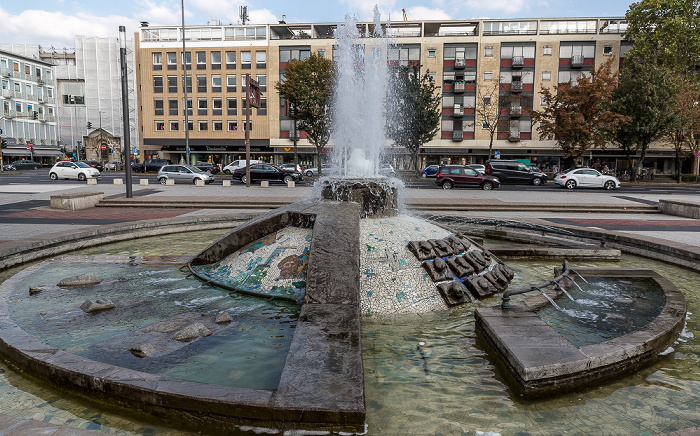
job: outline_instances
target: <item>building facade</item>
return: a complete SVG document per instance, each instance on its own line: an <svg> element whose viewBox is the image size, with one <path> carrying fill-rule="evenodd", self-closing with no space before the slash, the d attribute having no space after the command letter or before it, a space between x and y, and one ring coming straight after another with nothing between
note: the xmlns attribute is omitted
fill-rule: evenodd
<svg viewBox="0 0 700 436"><path fill-rule="evenodd" d="M621 38L627 27L623 17L603 18L445 21L414 21L393 23L385 28L397 46L389 51L388 65L419 65L423 74L431 74L440 86L442 97L441 132L421 149L421 166L440 163L481 163L488 159L490 137L486 122L477 115L479 105L494 105L501 115L493 149L501 158L523 159L546 170L555 170L562 164L562 154L555 141L540 139L529 112L543 108L541 90L575 80L614 56L621 63L631 44ZM332 58L337 23L289 24L282 22L268 25L219 25L186 27L186 79L182 68L182 28L143 25L135 38L142 157L159 157L181 162L185 160L184 89L186 85L190 148L195 160L225 164L244 156L245 81L248 74L260 82L264 101L262 109L252 109L251 143L253 158L279 164L292 161L294 128L274 87L283 75L286 64L293 59L303 59L313 53ZM673 149L664 144L655 144L648 152L646 162L658 172L674 172ZM623 153L612 146L604 150L593 150L581 159L581 165L608 164L620 168L626 165ZM306 141L302 132L298 137L300 162L307 165L316 165L315 148ZM401 148L388 145L387 156L399 170L406 168L408 160ZM361 33L372 34L374 23L357 23ZM496 82L497 94L488 95Z"/></svg>
<svg viewBox="0 0 700 436"><path fill-rule="evenodd" d="M0 81L1 85L0 128L0 136L2 140L2 164L24 159L30 159L42 163L51 163L64 154L58 147L56 109L56 85L53 65L35 58L21 55L8 51L0 51Z"/></svg>

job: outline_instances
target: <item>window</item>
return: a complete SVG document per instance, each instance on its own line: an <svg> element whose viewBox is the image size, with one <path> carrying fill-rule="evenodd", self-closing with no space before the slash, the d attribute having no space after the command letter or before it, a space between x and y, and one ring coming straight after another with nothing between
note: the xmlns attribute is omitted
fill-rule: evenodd
<svg viewBox="0 0 700 436"><path fill-rule="evenodd" d="M222 115L222 99L218 97L214 98L212 98L212 115L214 115L218 116Z"/></svg>
<svg viewBox="0 0 700 436"><path fill-rule="evenodd" d="M493 79L493 73L491 72L484 72L484 81L492 81Z"/></svg>
<svg viewBox="0 0 700 436"><path fill-rule="evenodd" d="M310 50L306 49L280 49L280 63L287 63L293 59L302 60L307 59L310 55Z"/></svg>
<svg viewBox="0 0 700 436"><path fill-rule="evenodd" d="M264 51L256 51L256 67L259 68L266 68L266 52Z"/></svg>
<svg viewBox="0 0 700 436"><path fill-rule="evenodd" d="M221 85L222 87L221 79L221 75L212 75L212 92L221 92Z"/></svg>
<svg viewBox="0 0 700 436"><path fill-rule="evenodd" d="M184 58L185 69L191 69L191 65L192 61L191 56L191 52L186 52Z"/></svg>
<svg viewBox="0 0 700 436"><path fill-rule="evenodd" d="M490 96L483 96L483 104L486 105L491 105L492 101L492 97Z"/></svg>
<svg viewBox="0 0 700 436"><path fill-rule="evenodd" d="M155 76L153 77L154 83L154 93L162 93L163 91L163 77L161 76Z"/></svg>
<svg viewBox="0 0 700 436"><path fill-rule="evenodd" d="M191 98L188 98L187 101L187 111L188 115L192 115L193 103ZM190 130L192 130L191 128Z"/></svg>
<svg viewBox="0 0 700 436"><path fill-rule="evenodd" d="M206 52L196 52L197 65L197 69L206 69Z"/></svg>
<svg viewBox="0 0 700 436"><path fill-rule="evenodd" d="M247 76L246 75L242 75L241 78L241 91L246 92L247 92L247 85L246 81Z"/></svg>
<svg viewBox="0 0 700 436"><path fill-rule="evenodd" d="M435 49L428 49L427 54L428 57L431 58L435 58L437 50Z"/></svg>
<svg viewBox="0 0 700 436"><path fill-rule="evenodd" d="M193 131L194 130L193 127L193 122L192 120L188 120L187 126L187 130L189 131Z"/></svg>
<svg viewBox="0 0 700 436"><path fill-rule="evenodd" d="M165 129L164 130L165 123L162 121L155 121L155 127L156 131L164 131Z"/></svg>
<svg viewBox="0 0 700 436"><path fill-rule="evenodd" d="M186 87L187 92L190 93L192 92L192 77L191 75L187 75L185 78L185 82L184 87Z"/></svg>
<svg viewBox="0 0 700 436"><path fill-rule="evenodd" d="M551 56L552 54L552 46L549 46L547 45L543 47L543 55L547 56Z"/></svg>
<svg viewBox="0 0 700 436"><path fill-rule="evenodd" d="M173 98L169 99L169 115L178 115L178 99L176 98Z"/></svg>
<svg viewBox="0 0 700 436"><path fill-rule="evenodd" d="M222 132L223 130L223 125L222 121L213 121L212 124L212 130L216 132Z"/></svg>
<svg viewBox="0 0 700 436"><path fill-rule="evenodd" d="M317 52L318 56L322 58L325 58L326 56L326 50L324 49L318 49Z"/></svg>
<svg viewBox="0 0 700 436"><path fill-rule="evenodd" d="M236 52L234 51L227 51L226 54L226 65L227 69L234 69L236 65Z"/></svg>
<svg viewBox="0 0 700 436"><path fill-rule="evenodd" d="M542 81L550 81L551 79L551 71L543 71L542 74Z"/></svg>
<svg viewBox="0 0 700 436"><path fill-rule="evenodd" d="M612 55L613 49L613 47L608 45L605 45L604 47L603 54L606 55Z"/></svg>
<svg viewBox="0 0 700 436"><path fill-rule="evenodd" d="M156 70L162 70L162 53L160 52L154 52L153 55L153 69Z"/></svg>
<svg viewBox="0 0 700 436"><path fill-rule="evenodd" d="M490 124L488 120L483 120L482 123L482 129L486 129L486 130L490 129Z"/></svg>
<svg viewBox="0 0 700 436"><path fill-rule="evenodd" d="M227 98L227 114L230 115L237 115L237 98Z"/></svg>
<svg viewBox="0 0 700 436"><path fill-rule="evenodd" d="M247 130L252 131L252 121L247 124L244 121L243 126L243 130L245 131Z"/></svg>
<svg viewBox="0 0 700 436"><path fill-rule="evenodd" d="M207 98L198 98L198 115L207 115Z"/></svg>
<svg viewBox="0 0 700 436"><path fill-rule="evenodd" d="M167 76L168 86L168 91L171 93L176 93L177 91L177 76Z"/></svg>
<svg viewBox="0 0 700 436"><path fill-rule="evenodd" d="M259 87L261 92L266 92L266 75L257 75L256 78L257 83L258 81Z"/></svg>
<svg viewBox="0 0 700 436"><path fill-rule="evenodd" d="M164 115L164 112L163 99L155 99L154 101L155 115Z"/></svg>
<svg viewBox="0 0 700 436"><path fill-rule="evenodd" d="M177 57L175 52L168 52L166 53L167 59L168 69L171 70L177 69Z"/></svg>
<svg viewBox="0 0 700 436"><path fill-rule="evenodd" d="M493 57L494 55L494 51L493 46L486 46L485 49L485 57Z"/></svg>
<svg viewBox="0 0 700 436"><path fill-rule="evenodd" d="M228 75L226 76L227 82L227 92L236 92L236 75Z"/></svg>
<svg viewBox="0 0 700 436"><path fill-rule="evenodd" d="M242 51L241 54L241 60L242 68L245 69L250 69L251 67L251 52L249 51Z"/></svg>
<svg viewBox="0 0 700 436"><path fill-rule="evenodd" d="M214 69L221 69L221 52L217 51L214 51L210 53L211 59L211 68Z"/></svg>
<svg viewBox="0 0 700 436"><path fill-rule="evenodd" d="M261 98L260 101L260 106L257 110L257 115L266 115L267 113L267 107L266 98Z"/></svg>
<svg viewBox="0 0 700 436"><path fill-rule="evenodd" d="M237 121L233 120L229 120L227 124L228 124L228 131L231 132L236 132L237 130Z"/></svg>
<svg viewBox="0 0 700 436"><path fill-rule="evenodd" d="M206 75L197 75L197 91L200 92L207 92L207 79Z"/></svg>
<svg viewBox="0 0 700 436"><path fill-rule="evenodd" d="M201 133L202 132L208 131L208 122L206 121L199 121L198 124L198 129Z"/></svg>
<svg viewBox="0 0 700 436"><path fill-rule="evenodd" d="M543 106L547 106L548 104L546 98L544 96L540 96L540 105Z"/></svg>

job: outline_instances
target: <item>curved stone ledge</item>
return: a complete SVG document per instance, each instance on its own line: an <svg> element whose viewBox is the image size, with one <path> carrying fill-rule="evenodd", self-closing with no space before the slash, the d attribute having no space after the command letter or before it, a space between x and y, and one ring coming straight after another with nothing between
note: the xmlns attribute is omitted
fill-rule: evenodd
<svg viewBox="0 0 700 436"><path fill-rule="evenodd" d="M575 270L583 276L626 277L648 277L653 279L662 287L665 297L665 304L660 314L643 328L626 335L599 343L577 348L536 315L534 310L543 304L544 297L538 295L513 305L512 309L502 309L498 307L480 308L475 311L476 331L485 341L498 358L507 368L517 387L525 396L534 397L578 388L634 370L653 361L676 340L684 324L686 312L685 299L680 291L669 281L651 270L639 269L597 269L581 268Z"/></svg>

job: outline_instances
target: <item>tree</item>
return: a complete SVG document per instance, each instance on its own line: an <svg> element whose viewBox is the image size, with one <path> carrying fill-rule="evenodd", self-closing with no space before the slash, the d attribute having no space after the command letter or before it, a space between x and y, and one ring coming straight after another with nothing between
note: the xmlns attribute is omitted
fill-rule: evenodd
<svg viewBox="0 0 700 436"><path fill-rule="evenodd" d="M331 133L332 114L331 105L333 82L333 64L331 60L321 57L314 53L304 60L292 60L287 66L284 73L284 82L278 82L275 86L282 99L287 99L295 110L288 115L298 122L298 129L306 133L308 140L316 147L317 157L329 141ZM320 162L317 158L319 176L323 175Z"/></svg>
<svg viewBox="0 0 700 436"><path fill-rule="evenodd" d="M679 118L678 128L677 130L680 141L677 153L681 155L690 155L692 158L692 173L698 176L698 156L700 153L700 86L696 84L694 88L687 83L683 83L683 87L676 100L676 104ZM680 182L681 174L679 163L678 177Z"/></svg>
<svg viewBox="0 0 700 436"><path fill-rule="evenodd" d="M406 148L411 153L411 165L416 172L420 171L418 163L418 153L422 145L433 139L440 129L440 120L441 112L440 108L441 98L436 84L428 70L421 78L418 65L411 67L399 67L395 69L391 78L394 92L389 93L385 101L386 113L386 135L395 143Z"/></svg>
<svg viewBox="0 0 700 436"><path fill-rule="evenodd" d="M598 69L594 69L578 78L576 83L569 82L557 88L542 88L542 94L546 107L541 111L531 110L533 122L539 123L538 130L542 138L556 140L565 157L569 162L568 166L572 167L574 158L581 157L585 151L597 147L605 149L609 130L625 122L625 117L606 109L603 104L612 94L618 83L617 75L611 70L615 58L611 58Z"/></svg>
<svg viewBox="0 0 700 436"><path fill-rule="evenodd" d="M652 142L675 130L677 119L677 112L675 108L675 102L678 91L678 77L666 68L652 63L626 62L620 85L613 93L607 105L610 110L627 119L625 123L610 127L611 139L619 144L626 152L633 178L641 173L647 150ZM640 158L635 169L632 164L632 154L640 151Z"/></svg>
<svg viewBox="0 0 700 436"><path fill-rule="evenodd" d="M503 97L499 98L501 83L495 80L490 83L477 88L475 107L476 122L481 121L483 127L488 131L490 139L488 157L492 158L493 141L498 130L505 121L500 109L504 104ZM506 103L511 103L508 98Z"/></svg>

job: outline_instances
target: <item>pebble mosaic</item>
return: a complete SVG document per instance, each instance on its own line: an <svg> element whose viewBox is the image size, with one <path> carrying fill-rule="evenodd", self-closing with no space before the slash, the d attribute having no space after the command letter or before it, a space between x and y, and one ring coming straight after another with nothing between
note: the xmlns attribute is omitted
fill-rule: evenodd
<svg viewBox="0 0 700 436"><path fill-rule="evenodd" d="M308 251L311 243L312 229L289 226L247 245L234 253L214 264L194 267L202 274L217 282L248 293L258 294L265 297L280 296L295 299L299 302L303 301L306 284L306 272L308 260Z"/></svg>

